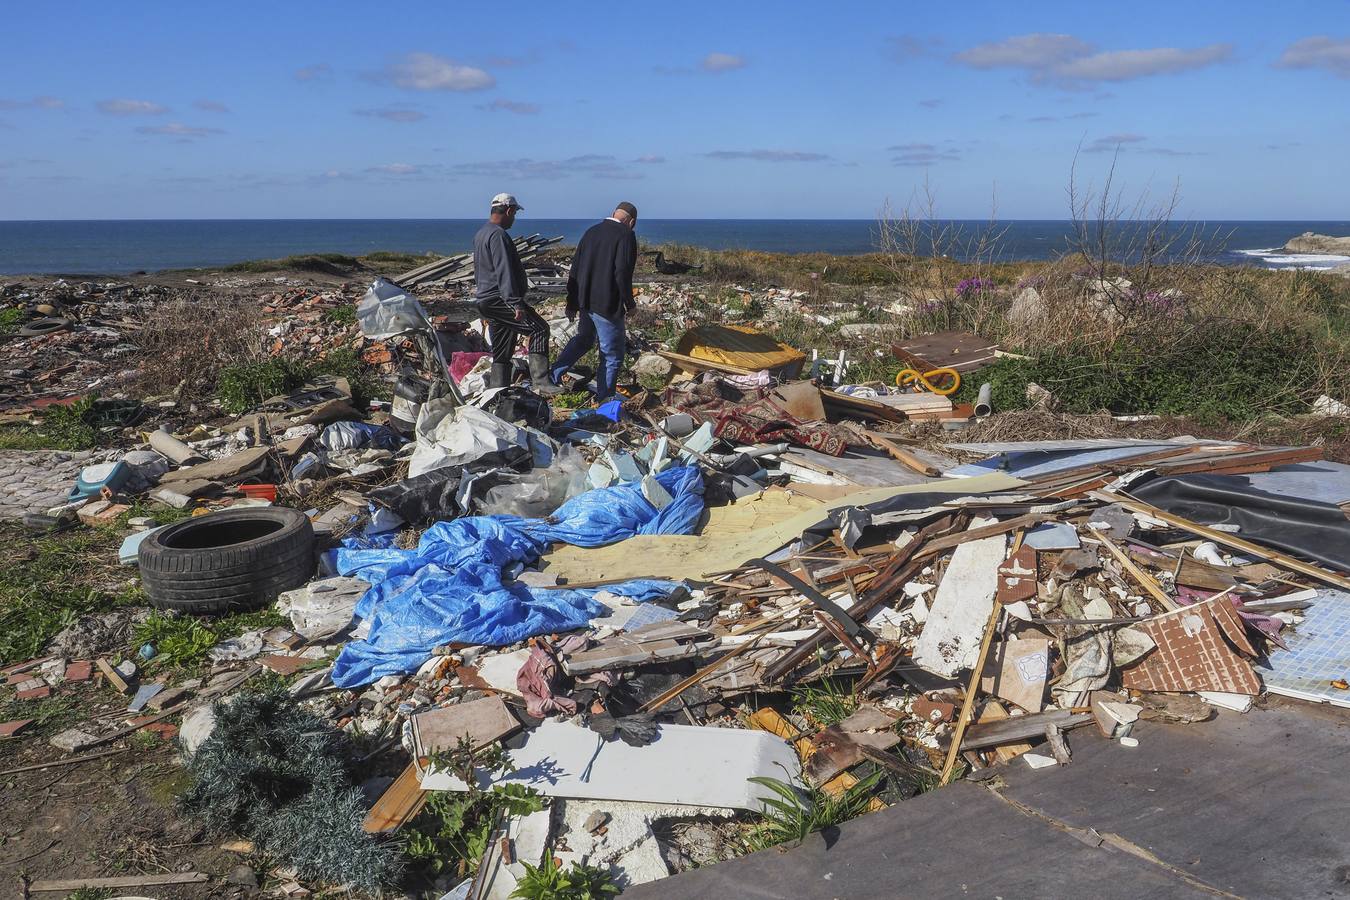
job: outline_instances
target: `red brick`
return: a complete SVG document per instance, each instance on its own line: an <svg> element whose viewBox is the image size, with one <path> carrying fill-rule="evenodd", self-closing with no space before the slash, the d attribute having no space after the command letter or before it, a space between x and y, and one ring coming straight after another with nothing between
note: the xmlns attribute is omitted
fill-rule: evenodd
<svg viewBox="0 0 1350 900"><path fill-rule="evenodd" d="M0 723L0 739L12 737L17 734L33 721L32 719L23 719Z"/></svg>
<svg viewBox="0 0 1350 900"><path fill-rule="evenodd" d="M165 722L155 722L144 726L141 730L159 734L162 739L166 741L172 740L178 733L178 726Z"/></svg>
<svg viewBox="0 0 1350 900"><path fill-rule="evenodd" d="M18 700L29 700L44 699L51 695L51 687L44 685L43 686L23 691L19 691L15 694Z"/></svg>
<svg viewBox="0 0 1350 900"><path fill-rule="evenodd" d="M69 663L65 670L64 677L66 681L75 682L81 682L89 680L92 675L92 669L93 665L92 661L86 660L80 660Z"/></svg>

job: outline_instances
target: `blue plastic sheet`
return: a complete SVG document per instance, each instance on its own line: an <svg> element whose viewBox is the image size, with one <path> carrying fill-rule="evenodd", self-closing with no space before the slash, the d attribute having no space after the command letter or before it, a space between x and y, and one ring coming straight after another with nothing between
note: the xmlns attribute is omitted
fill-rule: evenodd
<svg viewBox="0 0 1350 900"><path fill-rule="evenodd" d="M366 684L383 676L413 671L428 659L434 647L455 642L502 646L537 635L581 628L608 610L593 597L601 590L645 601L669 594L677 586L673 582L643 579L592 589L536 588L504 580L504 570L536 560L554 542L595 548L639 534L688 534L694 530L703 510L703 476L696 467L676 467L655 476L674 500L660 511L647 501L635 483L586 492L564 503L546 520L503 516L467 517L435 524L424 533L416 550L368 549L346 544L335 553L336 569L343 575L357 575L373 584L356 606L356 615L372 622L367 639L346 644L333 667L333 682L344 689Z"/></svg>

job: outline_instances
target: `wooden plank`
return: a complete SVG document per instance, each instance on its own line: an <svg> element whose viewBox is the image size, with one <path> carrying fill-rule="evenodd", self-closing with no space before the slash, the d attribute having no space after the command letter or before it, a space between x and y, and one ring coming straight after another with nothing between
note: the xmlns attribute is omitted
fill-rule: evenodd
<svg viewBox="0 0 1350 900"><path fill-rule="evenodd" d="M1179 528L1250 555L1270 561L1286 569L1300 573L1326 584L1350 591L1350 579L1283 553L1250 542L1231 534L1215 530L1167 512L1128 495L1109 492L1100 492L1100 497L1108 502L1117 502L1134 512L1141 512Z"/></svg>
<svg viewBox="0 0 1350 900"><path fill-rule="evenodd" d="M908 422L909 416L903 411L869 399L850 396L826 389L821 389L821 394L827 413L832 412L839 415L878 419L894 422Z"/></svg>
<svg viewBox="0 0 1350 900"><path fill-rule="evenodd" d="M980 749L1006 744L1025 742L1029 738L1043 738L1047 725L1053 725L1062 730L1072 729L1093 722L1093 715L1089 712L1078 713L1071 710L1055 709L1040 713L1014 717L1003 720L973 725L968 729L960 745L961 750Z"/></svg>
<svg viewBox="0 0 1350 900"><path fill-rule="evenodd" d="M210 880L209 874L198 872L153 874L100 878L77 878L34 881L26 888L32 892L49 892L108 889L204 883Z"/></svg>
<svg viewBox="0 0 1350 900"><path fill-rule="evenodd" d="M414 818L425 803L427 793L422 790L416 765L410 762L370 809L363 822L363 830L368 833L386 833L394 831Z"/></svg>
<svg viewBox="0 0 1350 900"><path fill-rule="evenodd" d="M1142 569L1107 536L1091 525L1086 528L1096 539L1102 543L1111 554L1132 577L1156 600L1168 611L1176 610L1180 607L1171 597L1164 592L1156 580Z"/></svg>
<svg viewBox="0 0 1350 900"><path fill-rule="evenodd" d="M977 725L1002 721L1012 717L998 700L990 699L983 707L975 723ZM1031 744L1022 742L997 745L992 751L996 760L1001 763L1006 763L1020 755L1033 749Z"/></svg>
<svg viewBox="0 0 1350 900"><path fill-rule="evenodd" d="M865 435L880 449L884 450L895 459L916 472L931 477L940 477L942 473L940 469L925 462L909 451L896 444L886 437L876 432L866 430Z"/></svg>

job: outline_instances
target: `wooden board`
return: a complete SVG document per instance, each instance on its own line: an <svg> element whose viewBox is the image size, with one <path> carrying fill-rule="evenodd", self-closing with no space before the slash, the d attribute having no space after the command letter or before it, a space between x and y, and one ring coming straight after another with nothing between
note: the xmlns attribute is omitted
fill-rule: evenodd
<svg viewBox="0 0 1350 900"><path fill-rule="evenodd" d="M919 336L891 345L894 356L922 371L940 368L953 368L964 376L993 364L996 359L997 343L970 333L954 331L944 331Z"/></svg>
<svg viewBox="0 0 1350 900"><path fill-rule="evenodd" d="M371 808L363 821L363 830L368 833L386 833L395 830L415 817L425 802L425 792L421 789L417 767L410 762Z"/></svg>

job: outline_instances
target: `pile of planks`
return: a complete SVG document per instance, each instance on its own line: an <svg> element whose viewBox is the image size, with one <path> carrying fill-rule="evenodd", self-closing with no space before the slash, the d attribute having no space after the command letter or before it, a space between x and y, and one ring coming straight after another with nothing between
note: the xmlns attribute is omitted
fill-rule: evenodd
<svg viewBox="0 0 1350 900"><path fill-rule="evenodd" d="M471 282L474 277L472 253L463 253L442 258L399 275L394 281L406 289L435 285L443 286ZM560 280L565 291L565 276L557 266L549 265L527 266L527 273L534 288L550 293L556 292L556 283ZM522 262L526 263L536 257L541 250L562 241L562 236L546 238L537 233L530 235L513 238L516 248Z"/></svg>

